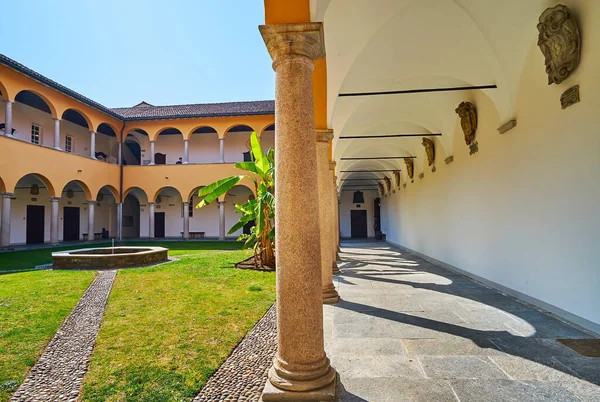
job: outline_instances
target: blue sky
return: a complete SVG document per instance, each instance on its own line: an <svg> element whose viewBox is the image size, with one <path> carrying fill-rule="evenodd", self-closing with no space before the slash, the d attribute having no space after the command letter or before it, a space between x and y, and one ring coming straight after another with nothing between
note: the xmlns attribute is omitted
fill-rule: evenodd
<svg viewBox="0 0 600 402"><path fill-rule="evenodd" d="M143 100L156 105L270 99L274 98L274 79L271 62L257 27L264 22L263 0L95 0L7 0L1 5L4 23L0 24L0 52L52 79L108 107L131 106Z"/></svg>

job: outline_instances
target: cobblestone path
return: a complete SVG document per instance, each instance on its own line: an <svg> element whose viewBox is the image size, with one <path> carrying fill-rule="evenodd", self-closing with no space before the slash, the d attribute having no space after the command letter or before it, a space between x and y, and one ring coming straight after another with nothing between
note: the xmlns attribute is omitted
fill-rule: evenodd
<svg viewBox="0 0 600 402"><path fill-rule="evenodd" d="M274 304L236 348L228 358L208 381L205 386L193 402L214 401L259 401L263 389L266 382L268 369L271 365L277 349L276 312Z"/></svg>
<svg viewBox="0 0 600 402"><path fill-rule="evenodd" d="M100 272L50 342L41 357L31 370L25 380L12 397L11 401L75 401L79 394L81 386L100 326L108 297L116 274L115 270Z"/></svg>

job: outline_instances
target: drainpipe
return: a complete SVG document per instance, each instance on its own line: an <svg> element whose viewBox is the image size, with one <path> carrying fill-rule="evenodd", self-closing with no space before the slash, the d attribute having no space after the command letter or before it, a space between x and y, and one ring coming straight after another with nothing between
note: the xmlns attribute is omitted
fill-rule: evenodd
<svg viewBox="0 0 600 402"><path fill-rule="evenodd" d="M121 155L121 159L118 161L120 168L120 173L119 196L120 199L119 202L120 205L117 212L118 214L117 218L118 222L118 240L122 242L122 220L123 198L123 172L124 174L122 160L123 135L126 123L127 122L123 122L123 126L122 126L120 135L119 144L119 154Z"/></svg>

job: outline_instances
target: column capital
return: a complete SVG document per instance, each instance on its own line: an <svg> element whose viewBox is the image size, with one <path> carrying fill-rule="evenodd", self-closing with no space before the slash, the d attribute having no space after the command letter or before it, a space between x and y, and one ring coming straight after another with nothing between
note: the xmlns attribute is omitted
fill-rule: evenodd
<svg viewBox="0 0 600 402"><path fill-rule="evenodd" d="M96 200L88 200L87 203L90 204L94 204L94 206L97 202Z"/></svg>
<svg viewBox="0 0 600 402"><path fill-rule="evenodd" d="M10 192L2 192L4 193L0 193L3 199L4 198L10 198L14 196L14 193Z"/></svg>
<svg viewBox="0 0 600 402"><path fill-rule="evenodd" d="M260 25L259 30L262 36L268 51L274 62L283 57L290 56L302 56L314 60L320 59L325 57L325 46L323 28L322 22L312 22L310 23L282 24Z"/></svg>
<svg viewBox="0 0 600 402"><path fill-rule="evenodd" d="M329 164L329 169L335 172L335 170L337 163L334 161L330 161ZM335 178L335 175L334 176Z"/></svg>
<svg viewBox="0 0 600 402"><path fill-rule="evenodd" d="M57 118L53 117L52 116L52 120L55 121L59 121L60 123L61 119L56 117Z"/></svg>
<svg viewBox="0 0 600 402"><path fill-rule="evenodd" d="M224 200L220 201L222 200L217 200L217 202L219 205L224 204L227 202Z"/></svg>
<svg viewBox="0 0 600 402"><path fill-rule="evenodd" d="M188 205L189 207L190 203L188 200L187 202L183 202L184 207L186 205Z"/></svg>
<svg viewBox="0 0 600 402"><path fill-rule="evenodd" d="M153 202L147 202L147 205L149 206L153 206L156 204Z"/></svg>
<svg viewBox="0 0 600 402"><path fill-rule="evenodd" d="M5 99L3 101L8 104L10 104L8 103L12 104L16 101L13 100Z"/></svg>
<svg viewBox="0 0 600 402"><path fill-rule="evenodd" d="M327 143L332 140L334 136L333 131L332 129L317 129L315 130L316 134L316 138L317 142L325 142Z"/></svg>
<svg viewBox="0 0 600 402"><path fill-rule="evenodd" d="M55 197L49 197L51 203L52 202L56 202L60 201L60 198L62 197L53 196Z"/></svg>

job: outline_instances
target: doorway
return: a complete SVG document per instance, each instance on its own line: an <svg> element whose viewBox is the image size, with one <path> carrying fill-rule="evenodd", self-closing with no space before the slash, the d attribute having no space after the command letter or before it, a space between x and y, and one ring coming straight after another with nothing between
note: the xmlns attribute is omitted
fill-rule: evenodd
<svg viewBox="0 0 600 402"><path fill-rule="evenodd" d="M63 241L76 241L80 239L80 207L64 207L63 212Z"/></svg>
<svg viewBox="0 0 600 402"><path fill-rule="evenodd" d="M367 238L367 210L351 210L351 238Z"/></svg>
<svg viewBox="0 0 600 402"><path fill-rule="evenodd" d="M165 236L165 212L155 212L154 219L155 226L154 230L154 234L155 238L164 238Z"/></svg>
<svg viewBox="0 0 600 402"><path fill-rule="evenodd" d="M26 244L39 244L44 243L45 215L45 207L36 205L27 205L26 218Z"/></svg>

